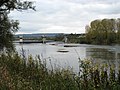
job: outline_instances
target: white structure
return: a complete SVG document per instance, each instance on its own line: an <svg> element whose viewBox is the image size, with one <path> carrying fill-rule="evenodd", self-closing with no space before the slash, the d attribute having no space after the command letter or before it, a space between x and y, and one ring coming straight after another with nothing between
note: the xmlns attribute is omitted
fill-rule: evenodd
<svg viewBox="0 0 120 90"><path fill-rule="evenodd" d="M67 43L68 39L65 35L64 40L64 42Z"/></svg>
<svg viewBox="0 0 120 90"><path fill-rule="evenodd" d="M46 39L46 38L43 34L42 38L43 44L45 43Z"/></svg>
<svg viewBox="0 0 120 90"><path fill-rule="evenodd" d="M19 42L22 43L23 41L23 36L20 36L19 38Z"/></svg>

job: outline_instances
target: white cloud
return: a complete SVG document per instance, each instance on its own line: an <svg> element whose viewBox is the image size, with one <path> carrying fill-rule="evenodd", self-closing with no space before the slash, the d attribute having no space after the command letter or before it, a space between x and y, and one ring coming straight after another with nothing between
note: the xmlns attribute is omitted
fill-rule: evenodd
<svg viewBox="0 0 120 90"><path fill-rule="evenodd" d="M119 11L120 5L120 0L35 0L36 9L37 10L36 12L34 11L29 10L24 12L13 12L9 15L14 19L16 19L20 20L20 28L21 26L20 32L27 33L39 33L43 32L46 33L51 32L51 33L55 32L62 33L81 33L85 32L84 27L88 24L93 20L97 19L110 18L119 18L120 14L120 9Z"/></svg>

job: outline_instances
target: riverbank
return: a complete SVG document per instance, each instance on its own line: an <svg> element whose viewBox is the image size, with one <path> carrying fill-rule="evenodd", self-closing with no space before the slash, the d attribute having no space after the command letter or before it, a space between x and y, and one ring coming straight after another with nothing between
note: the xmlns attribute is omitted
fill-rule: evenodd
<svg viewBox="0 0 120 90"><path fill-rule="evenodd" d="M83 60L85 61L79 60L79 72L80 73L76 74L70 68L66 69L55 68L50 70L46 68L46 64L45 61L42 61L39 56L36 56L36 59L32 58L32 56L28 56L28 58L23 57L18 55L19 54L14 53L12 54L9 53L5 54L1 54L0 57L0 89L3 90L119 90L120 86L120 70L119 68L117 72L114 66L104 65L95 64L88 60Z"/></svg>

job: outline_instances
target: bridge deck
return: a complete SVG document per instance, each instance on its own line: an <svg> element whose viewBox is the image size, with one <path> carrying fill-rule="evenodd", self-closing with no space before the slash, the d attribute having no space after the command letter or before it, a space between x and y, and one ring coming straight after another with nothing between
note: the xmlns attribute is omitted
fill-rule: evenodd
<svg viewBox="0 0 120 90"><path fill-rule="evenodd" d="M18 41L14 41L14 43L43 43L43 41L41 40L23 40L22 42ZM53 42L53 40L48 40L44 41L44 43L51 42Z"/></svg>

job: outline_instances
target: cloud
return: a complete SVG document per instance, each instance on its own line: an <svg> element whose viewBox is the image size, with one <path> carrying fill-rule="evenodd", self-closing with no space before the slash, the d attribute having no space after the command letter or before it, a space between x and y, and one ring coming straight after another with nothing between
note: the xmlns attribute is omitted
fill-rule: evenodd
<svg viewBox="0 0 120 90"><path fill-rule="evenodd" d="M22 12L17 12L15 11L10 14L10 17L14 19L18 19L19 20L21 24L20 23L21 30L20 28L20 33L42 33L40 32L49 33L57 32L60 33L81 33L85 32L85 31L84 27L88 24L93 20L97 19L110 18L119 18L120 14L120 9L119 11L120 5L120 0L35 0L36 9L37 10L36 12L30 10Z"/></svg>

